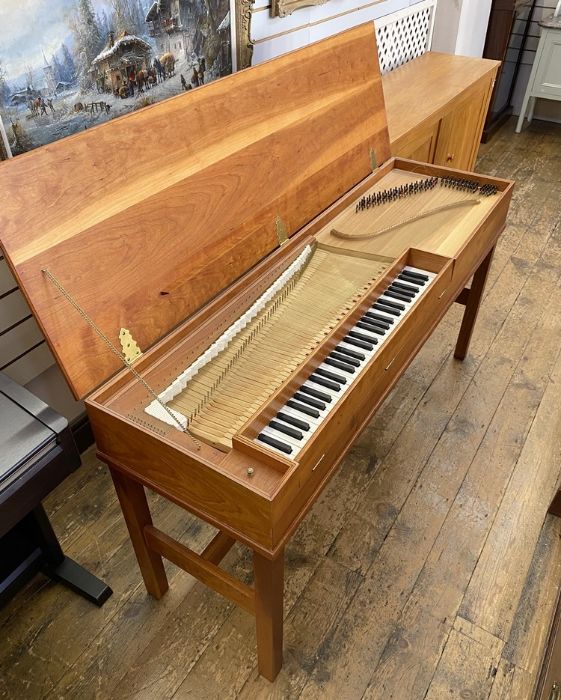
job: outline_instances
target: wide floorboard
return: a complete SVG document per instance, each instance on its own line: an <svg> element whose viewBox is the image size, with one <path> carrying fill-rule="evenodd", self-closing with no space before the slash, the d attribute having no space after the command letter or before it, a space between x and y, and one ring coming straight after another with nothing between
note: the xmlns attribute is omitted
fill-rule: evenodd
<svg viewBox="0 0 561 700"><path fill-rule="evenodd" d="M355 446L287 549L284 668L272 686L257 675L253 619L169 564L170 591L159 603L147 597L108 474L90 449L82 466L45 503L67 553L109 582L115 593L100 610L39 575L0 612L0 697L13 699L65 698L225 699L230 698L314 698L406 700L452 698L519 700L531 697L561 577L561 521L545 514L558 482L561 463L561 126L537 122L516 136L512 120L481 150L477 170L517 180L508 225L498 247L468 358L461 364L451 356L462 311L452 308ZM155 496L151 498L156 524L195 547L202 547L212 534L209 528ZM248 552L236 546L227 557L228 568L247 580L252 575Z"/></svg>

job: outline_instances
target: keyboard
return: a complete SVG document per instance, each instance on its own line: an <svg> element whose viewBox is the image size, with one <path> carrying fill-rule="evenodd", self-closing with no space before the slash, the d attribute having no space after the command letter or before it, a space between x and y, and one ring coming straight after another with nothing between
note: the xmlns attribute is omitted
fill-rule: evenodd
<svg viewBox="0 0 561 700"><path fill-rule="evenodd" d="M294 460L303 448L358 379L370 361L381 349L429 287L436 274L407 265L393 282L389 285L334 349L282 407L255 440L268 449Z"/></svg>

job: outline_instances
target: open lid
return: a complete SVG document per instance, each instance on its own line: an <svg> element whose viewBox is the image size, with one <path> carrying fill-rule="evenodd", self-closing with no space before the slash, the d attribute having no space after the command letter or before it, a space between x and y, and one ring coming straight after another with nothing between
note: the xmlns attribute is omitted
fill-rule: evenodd
<svg viewBox="0 0 561 700"><path fill-rule="evenodd" d="M325 40L0 164L0 240L8 261L77 399L84 397L123 366L41 270L48 269L117 347L120 327L128 328L144 351L278 246L276 219L280 216L290 236L371 172L370 150L374 150L379 164L389 157L389 142L373 23L369 23Z"/></svg>

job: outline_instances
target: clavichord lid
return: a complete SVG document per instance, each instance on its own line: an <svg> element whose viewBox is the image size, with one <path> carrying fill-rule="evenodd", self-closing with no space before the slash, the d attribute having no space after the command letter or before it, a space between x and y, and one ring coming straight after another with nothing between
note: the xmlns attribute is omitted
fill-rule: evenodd
<svg viewBox="0 0 561 700"><path fill-rule="evenodd" d="M42 270L48 270L118 348L119 329L128 328L144 351L277 247L276 221L279 216L291 236L371 172L371 150L380 164L389 157L389 141L373 24L369 23L189 92L38 149L0 164L0 242L20 285L77 399L84 397L123 366Z"/></svg>

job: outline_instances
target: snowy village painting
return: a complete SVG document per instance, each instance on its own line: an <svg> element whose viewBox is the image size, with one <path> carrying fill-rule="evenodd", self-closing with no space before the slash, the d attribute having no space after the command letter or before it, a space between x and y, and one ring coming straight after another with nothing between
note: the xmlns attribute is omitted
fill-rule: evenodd
<svg viewBox="0 0 561 700"><path fill-rule="evenodd" d="M191 90L233 71L230 0L26 0L0 0L0 116L12 155L19 154L187 90Z"/></svg>

